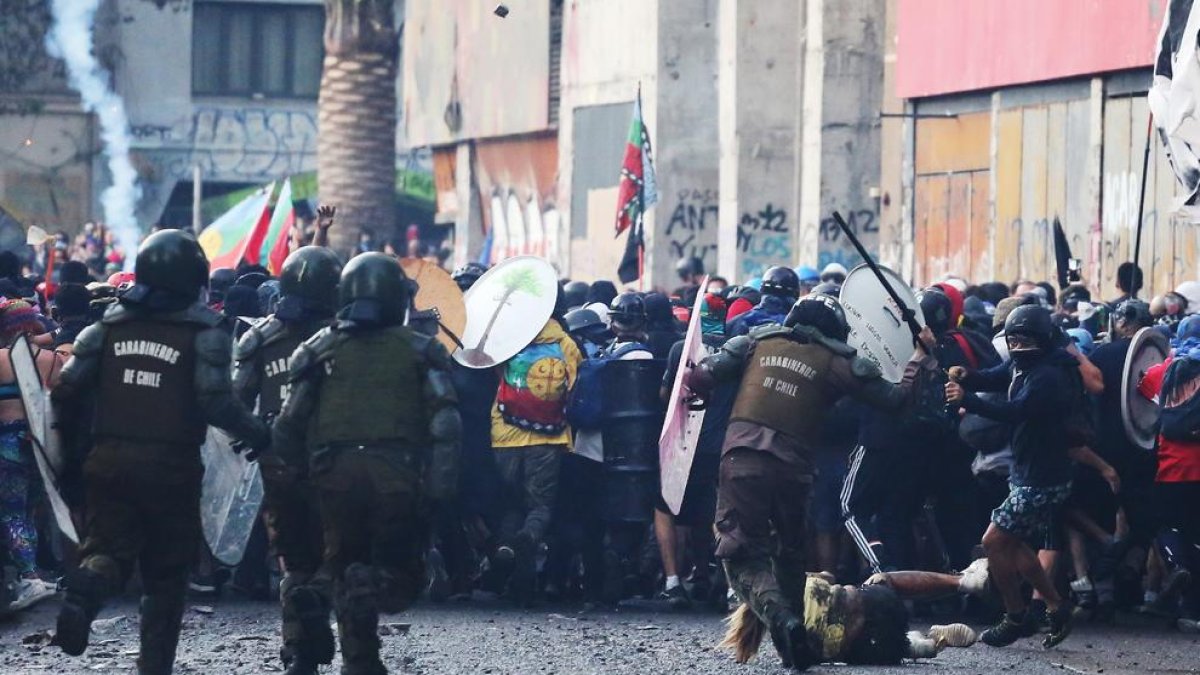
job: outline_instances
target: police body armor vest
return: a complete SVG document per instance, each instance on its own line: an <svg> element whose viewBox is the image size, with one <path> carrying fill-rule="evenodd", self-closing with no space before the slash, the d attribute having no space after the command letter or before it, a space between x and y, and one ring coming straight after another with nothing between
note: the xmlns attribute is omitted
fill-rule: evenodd
<svg viewBox="0 0 1200 675"><path fill-rule="evenodd" d="M289 370L292 356L297 347L315 331L296 330L289 326L282 336L261 348L258 356L259 360L257 366L262 369L260 375L260 387L257 409L258 416L274 415L280 411L289 389Z"/></svg>
<svg viewBox="0 0 1200 675"><path fill-rule="evenodd" d="M199 446L204 441L207 427L199 409L195 393L195 337L203 327L196 324L135 320L110 325L107 329L99 370L99 391L94 426L95 437L158 443Z"/></svg>
<svg viewBox="0 0 1200 675"><path fill-rule="evenodd" d="M413 347L408 328L396 327L357 333L335 346L322 384L312 440L313 446L395 444L420 449L428 444L428 413L424 398L419 358Z"/></svg>
<svg viewBox="0 0 1200 675"><path fill-rule="evenodd" d="M836 355L827 348L816 343L804 343L784 337L771 337L758 341L743 374L730 420L755 423L799 439L813 438L820 432L829 395L825 380L830 363Z"/></svg>

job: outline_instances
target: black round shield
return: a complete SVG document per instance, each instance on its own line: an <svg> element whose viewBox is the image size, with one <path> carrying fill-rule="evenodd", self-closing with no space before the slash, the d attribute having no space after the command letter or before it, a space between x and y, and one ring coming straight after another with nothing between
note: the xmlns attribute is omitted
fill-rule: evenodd
<svg viewBox="0 0 1200 675"><path fill-rule="evenodd" d="M1153 450L1158 427L1159 408L1156 402L1145 397L1138 391L1138 385L1149 368L1166 360L1170 349L1169 340L1158 330L1148 327L1142 329L1134 336L1127 355L1122 378L1122 417L1127 436L1132 443L1146 450Z"/></svg>

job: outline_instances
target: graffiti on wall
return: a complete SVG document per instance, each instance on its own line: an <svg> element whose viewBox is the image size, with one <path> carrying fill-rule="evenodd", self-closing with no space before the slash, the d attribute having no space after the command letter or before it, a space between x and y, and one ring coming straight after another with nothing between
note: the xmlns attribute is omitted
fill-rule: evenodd
<svg viewBox="0 0 1200 675"><path fill-rule="evenodd" d="M737 246L742 256L740 273L745 278L758 276L769 266L779 264L792 265L792 235L786 210L777 207L771 202L767 202L761 209L747 211L742 214L738 224L737 239Z"/></svg>
<svg viewBox="0 0 1200 675"><path fill-rule="evenodd" d="M706 270L715 267L717 255L718 201L719 194L717 190L692 188L678 190L676 204L667 221L665 231L672 261L687 257L695 257L704 262Z"/></svg>
<svg viewBox="0 0 1200 675"><path fill-rule="evenodd" d="M844 234L831 215L821 220L819 226L820 243L817 263L819 268L835 262L850 269L861 263L862 259L849 239ZM878 220L874 211L869 209L847 209L841 211L849 229L869 251L878 249L878 237L879 229Z"/></svg>
<svg viewBox="0 0 1200 675"><path fill-rule="evenodd" d="M239 181L254 181L306 171L315 168L317 128L315 115L308 111L265 108L224 108L202 107L186 118L172 125L143 124L130 126L136 149L141 151L158 150L175 151L164 167L171 177L180 178L189 175L193 166L198 165L206 176L216 180Z"/></svg>

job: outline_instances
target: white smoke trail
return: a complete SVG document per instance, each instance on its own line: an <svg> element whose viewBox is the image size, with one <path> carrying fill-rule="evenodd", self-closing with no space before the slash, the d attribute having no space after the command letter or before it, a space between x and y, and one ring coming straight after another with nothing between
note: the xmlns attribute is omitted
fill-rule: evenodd
<svg viewBox="0 0 1200 675"><path fill-rule="evenodd" d="M93 40L93 22L101 0L51 0L53 23L46 37L46 48L50 55L63 60L68 69L70 85L80 93L84 110L96 113L100 124L102 141L112 182L100 195L106 225L111 228L126 256L126 267L131 266L140 238L135 211L141 192L129 154L131 142L128 121L123 100L110 88L107 76L92 52Z"/></svg>

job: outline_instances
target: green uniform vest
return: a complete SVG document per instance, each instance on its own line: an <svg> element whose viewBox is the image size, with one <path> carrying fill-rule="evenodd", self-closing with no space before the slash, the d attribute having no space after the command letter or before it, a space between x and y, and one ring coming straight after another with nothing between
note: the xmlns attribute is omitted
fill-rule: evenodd
<svg viewBox="0 0 1200 675"><path fill-rule="evenodd" d="M204 440L207 428L198 406L195 393L196 335L203 327L196 324L139 320L114 324L107 328L99 370L99 391L93 431L97 438L199 446Z"/></svg>
<svg viewBox="0 0 1200 675"><path fill-rule="evenodd" d="M403 326L358 333L334 347L321 388L311 441L314 446L392 444L418 448L428 445L428 413L423 394L421 364L411 342L409 330Z"/></svg>
<svg viewBox="0 0 1200 675"><path fill-rule="evenodd" d="M758 341L742 377L730 420L755 423L800 439L808 439L820 432L829 396L826 380L830 362L835 356L830 350L817 344L803 343L783 337L773 337Z"/></svg>
<svg viewBox="0 0 1200 675"><path fill-rule="evenodd" d="M279 413L289 390L289 370L292 356L297 347L306 339L312 335L311 331L289 329L283 336L260 349L257 366L261 368L260 377L260 389L257 410L259 416L273 415Z"/></svg>

